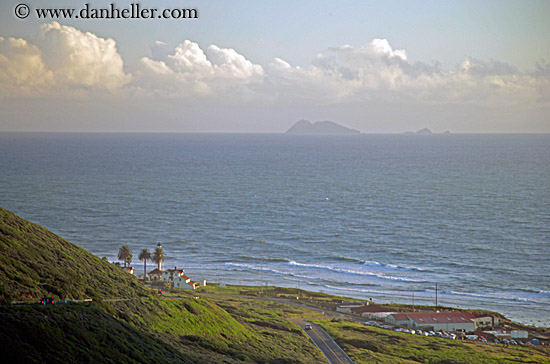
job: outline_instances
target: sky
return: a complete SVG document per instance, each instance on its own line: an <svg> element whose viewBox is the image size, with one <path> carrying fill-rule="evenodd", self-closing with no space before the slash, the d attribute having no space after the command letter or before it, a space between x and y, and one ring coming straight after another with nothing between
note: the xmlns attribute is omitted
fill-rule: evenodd
<svg viewBox="0 0 550 364"><path fill-rule="evenodd" d="M183 132L283 132L300 119L331 120L366 133L396 133L428 127L435 132L537 133L550 131L550 1L329 1L145 0L141 1L31 0L3 0L0 5L0 131ZM143 8L172 9L197 9L198 18L188 19L38 19L36 8L75 8L78 13L87 3L93 8L108 8L111 3L121 10L137 3ZM30 13L26 19L17 19L15 10L19 4L29 5Z"/></svg>

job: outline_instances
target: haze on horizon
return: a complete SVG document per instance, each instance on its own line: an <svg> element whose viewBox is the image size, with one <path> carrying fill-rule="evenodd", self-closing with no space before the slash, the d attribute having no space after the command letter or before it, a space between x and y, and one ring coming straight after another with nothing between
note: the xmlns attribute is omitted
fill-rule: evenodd
<svg viewBox="0 0 550 364"><path fill-rule="evenodd" d="M375 2L346 1L262 2L248 0L219 2L189 1L184 6L199 8L200 18L193 20L43 20L14 18L13 9L19 2L10 0L0 6L0 131L255 132L283 132L300 119L330 120L365 133L396 133L428 127L435 132L550 132L550 21L550 1L418 2L385 1ZM87 1L48 1L48 7L82 7ZM178 7L181 1L141 2L144 7ZM118 7L128 7L131 1L89 1L94 6L100 7L115 2ZM37 0L27 1L31 9L47 5Z"/></svg>

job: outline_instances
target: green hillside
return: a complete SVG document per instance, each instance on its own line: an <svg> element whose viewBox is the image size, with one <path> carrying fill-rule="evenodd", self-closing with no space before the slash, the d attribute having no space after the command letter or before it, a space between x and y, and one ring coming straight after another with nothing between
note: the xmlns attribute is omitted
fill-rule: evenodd
<svg viewBox="0 0 550 364"><path fill-rule="evenodd" d="M150 293L130 274L82 249L42 227L23 219L4 209L0 208L0 303L10 302L14 299L22 300L29 299L38 299L43 296L51 296L56 299L84 299L89 298L100 301L109 298L129 298L139 296L146 296Z"/></svg>
<svg viewBox="0 0 550 364"><path fill-rule="evenodd" d="M372 363L387 364L401 363L406 364L422 363L439 364L490 364L494 363L503 364L525 363L538 364L550 364L550 352L548 348L532 346L514 346L506 347L489 343L474 342L467 340L451 340L443 338L419 336L372 327L345 320L320 320L315 321L322 326L348 354L356 364L368 364Z"/></svg>
<svg viewBox="0 0 550 364"><path fill-rule="evenodd" d="M67 304L39 307L22 306L10 307L0 307L0 319L2 330L0 330L0 341L2 345L0 351L3 362L10 363L169 363L173 362L198 363L166 343L108 314L104 311L89 304Z"/></svg>
<svg viewBox="0 0 550 364"><path fill-rule="evenodd" d="M161 298L131 275L50 232L5 210L0 209L0 344L0 358L9 363L218 363L312 364L324 362L324 358L302 330L288 319L298 317L319 317L319 312L297 304L300 295L299 302L314 302L324 311L345 298L280 287L207 286L198 291L176 290ZM317 320L357 363L550 363L550 350L544 347L505 347L492 345L410 335L368 327L346 320L325 320ZM78 299L91 298L92 302L66 303L44 306L37 304L39 298L46 295L59 299ZM27 303L13 305L14 300ZM253 298L262 290L262 297Z"/></svg>
<svg viewBox="0 0 550 364"><path fill-rule="evenodd" d="M160 298L133 276L43 228L0 208L0 343L0 357L19 363L49 362L108 363L182 363L317 363L322 355L297 326L282 318L283 314L266 309L267 303L250 304L243 310L244 303L223 299L224 307L206 298L198 298L194 292L184 291ZM93 299L84 303L63 303L46 306L36 304L42 296L52 296L55 300L72 299ZM293 309L293 315L308 314L308 310ZM14 300L28 303L24 305L11 305Z"/></svg>

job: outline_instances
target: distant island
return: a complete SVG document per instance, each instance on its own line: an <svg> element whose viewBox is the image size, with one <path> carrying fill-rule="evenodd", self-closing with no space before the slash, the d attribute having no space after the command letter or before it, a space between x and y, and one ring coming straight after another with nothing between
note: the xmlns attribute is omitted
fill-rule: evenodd
<svg viewBox="0 0 550 364"><path fill-rule="evenodd" d="M403 132L406 134L423 134L427 135L429 134L433 134L431 130L427 128L424 128L417 131L418 132L407 131ZM445 134L449 134L450 132L451 131L446 131L442 133Z"/></svg>
<svg viewBox="0 0 550 364"><path fill-rule="evenodd" d="M285 132L288 134L359 134L360 131L353 129L348 128L331 121L318 121L314 123L307 120L301 120L296 123L290 128Z"/></svg>

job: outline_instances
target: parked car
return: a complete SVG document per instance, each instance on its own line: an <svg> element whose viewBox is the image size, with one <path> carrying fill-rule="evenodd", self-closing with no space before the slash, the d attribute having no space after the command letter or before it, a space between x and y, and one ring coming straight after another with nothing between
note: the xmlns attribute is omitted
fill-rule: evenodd
<svg viewBox="0 0 550 364"><path fill-rule="evenodd" d="M312 330L312 328L311 324L307 323L305 326L305 330Z"/></svg>
<svg viewBox="0 0 550 364"><path fill-rule="evenodd" d="M56 302L52 299L54 298L48 297L44 297L43 299L42 297L41 304L44 305L48 305L53 304Z"/></svg>

